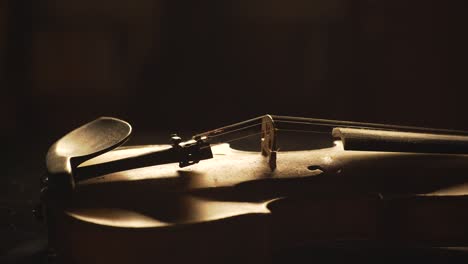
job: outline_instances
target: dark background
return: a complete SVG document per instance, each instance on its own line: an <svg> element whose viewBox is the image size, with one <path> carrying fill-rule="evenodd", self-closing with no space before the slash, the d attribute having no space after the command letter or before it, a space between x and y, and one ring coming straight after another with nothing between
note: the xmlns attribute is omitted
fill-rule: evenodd
<svg viewBox="0 0 468 264"><path fill-rule="evenodd" d="M39 177L44 170L44 157L49 145L70 130L101 115L121 117L133 124L137 143L157 143L149 137L138 140L139 135L149 135L169 131L201 131L268 113L287 115L415 125L468 130L466 104L467 18L464 7L452 1L302 0L283 1L242 0L230 1L208 0L191 1L169 0L43 0L0 0L0 115L3 142L2 165L3 171L0 181L0 251L16 247L28 239L35 238L39 229L29 214L30 207L38 199Z"/></svg>

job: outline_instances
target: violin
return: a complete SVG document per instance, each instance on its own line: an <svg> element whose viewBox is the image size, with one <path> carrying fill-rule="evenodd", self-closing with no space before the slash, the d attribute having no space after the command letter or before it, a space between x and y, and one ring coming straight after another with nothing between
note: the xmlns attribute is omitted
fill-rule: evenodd
<svg viewBox="0 0 468 264"><path fill-rule="evenodd" d="M272 263L276 252L299 246L314 246L332 243L343 245L421 246L452 247L468 245L468 132L451 130L282 116L266 115L198 134L185 141L173 134L168 145L121 146L131 136L132 129L129 123L116 118L102 117L73 130L50 147L46 159L47 171L42 190L42 212L48 229L49 247L59 261L66 263L182 263L190 262L217 263ZM255 148L244 150L234 147L242 141L254 142Z"/></svg>

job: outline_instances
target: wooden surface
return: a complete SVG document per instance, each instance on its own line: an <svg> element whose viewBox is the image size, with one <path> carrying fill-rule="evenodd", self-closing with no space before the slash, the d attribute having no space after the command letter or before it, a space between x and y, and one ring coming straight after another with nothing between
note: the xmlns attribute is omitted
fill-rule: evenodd
<svg viewBox="0 0 468 264"><path fill-rule="evenodd" d="M84 263L97 256L104 260L110 257L117 263L124 263L134 257L143 262L151 260L155 254L162 260L192 261L196 259L215 262L227 256L234 261L247 260L269 262L269 256L284 249L304 245L323 245L339 242L349 246L359 241L366 244L420 246L462 246L468 243L467 213L462 208L468 206L466 182L467 156L345 151L339 141L331 148L307 151L278 152L278 168L271 172L265 158L258 153L233 150L227 144L213 147L214 158L181 170L176 164L154 166L105 175L79 183L70 203L53 202L56 210L58 248L63 255L79 263ZM159 145L121 148L90 160L82 166L166 147ZM177 254L179 249L186 254Z"/></svg>

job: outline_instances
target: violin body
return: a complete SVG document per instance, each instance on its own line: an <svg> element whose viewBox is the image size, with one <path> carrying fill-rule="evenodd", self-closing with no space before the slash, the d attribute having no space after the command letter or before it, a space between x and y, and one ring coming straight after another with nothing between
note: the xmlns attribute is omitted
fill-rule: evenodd
<svg viewBox="0 0 468 264"><path fill-rule="evenodd" d="M459 246L468 244L468 210L468 155L454 154L426 154L373 151L346 151L338 140L334 146L321 149L277 152L275 170L271 169L266 157L256 152L234 150L227 144L212 146L213 158L183 169L175 164L165 164L138 168L110 173L78 182L73 191L66 198L49 194L45 195L50 246L56 251L60 259L67 263L153 263L157 261L164 263L200 262L207 263L271 263L275 253L296 246L310 246L337 243L348 245L359 243L364 245ZM88 160L79 166L84 167L167 148L163 145L121 147Z"/></svg>

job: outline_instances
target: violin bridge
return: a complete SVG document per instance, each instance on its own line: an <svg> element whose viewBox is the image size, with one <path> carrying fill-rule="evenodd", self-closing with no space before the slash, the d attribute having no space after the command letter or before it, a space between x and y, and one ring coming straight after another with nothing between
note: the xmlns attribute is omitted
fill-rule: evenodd
<svg viewBox="0 0 468 264"><path fill-rule="evenodd" d="M276 129L273 118L269 115L265 115L262 119L261 146L261 152L263 156L267 157L269 166L272 171L276 169L277 147Z"/></svg>

